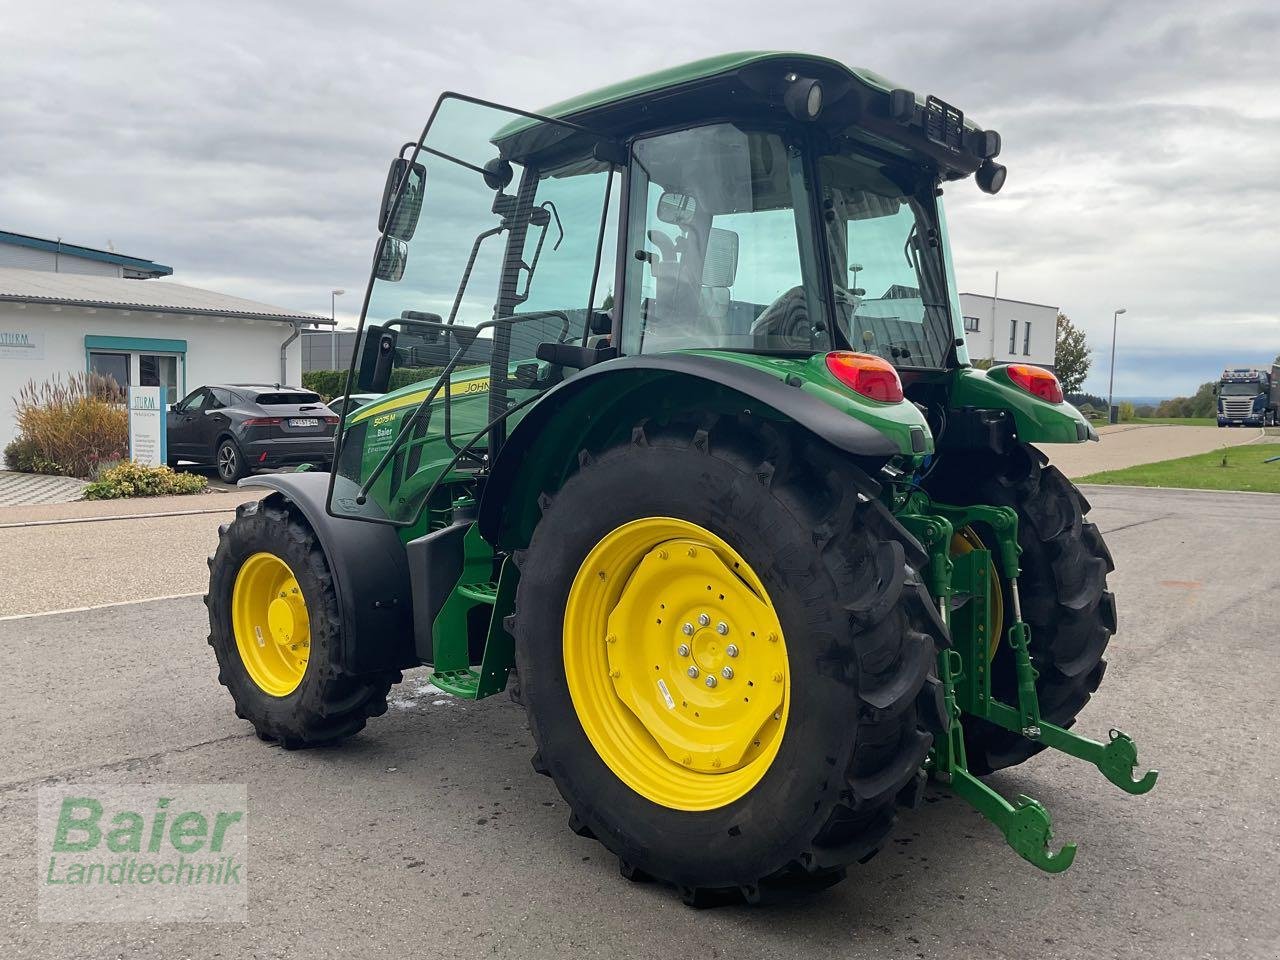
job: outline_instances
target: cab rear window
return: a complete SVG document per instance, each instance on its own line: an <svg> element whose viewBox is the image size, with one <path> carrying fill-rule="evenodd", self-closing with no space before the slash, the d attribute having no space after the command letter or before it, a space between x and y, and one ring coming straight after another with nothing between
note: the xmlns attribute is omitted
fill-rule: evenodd
<svg viewBox="0 0 1280 960"><path fill-rule="evenodd" d="M293 405L315 403L320 403L321 399L318 394L309 392L278 392L260 394L255 398L255 402L262 406L279 405Z"/></svg>

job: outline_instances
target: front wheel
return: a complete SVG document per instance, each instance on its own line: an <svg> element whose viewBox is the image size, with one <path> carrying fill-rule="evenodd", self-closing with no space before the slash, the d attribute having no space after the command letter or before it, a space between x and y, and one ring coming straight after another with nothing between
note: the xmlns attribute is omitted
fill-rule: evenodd
<svg viewBox="0 0 1280 960"><path fill-rule="evenodd" d="M341 638L339 610L333 578L321 544L304 518L269 500L239 505L235 521L220 528L218 549L209 559L210 581L206 598L211 630L208 638L217 658L219 682L231 692L237 716L250 721L261 739L275 741L290 749L333 743L359 731L370 717L385 714L387 690L401 678L397 672L352 676L338 669Z"/></svg>
<svg viewBox="0 0 1280 960"><path fill-rule="evenodd" d="M772 881L831 882L878 850L894 822L896 805L918 801L924 758L946 719L934 667L946 633L915 572L924 566L919 548L869 492L875 487L857 468L814 446L723 421L709 429L683 424L637 427L632 441L589 457L548 504L522 561L514 630L521 691L538 749L535 766L550 775L571 808L573 829L597 838L620 858L624 876L652 876L673 883L690 903L738 892L751 901Z"/></svg>

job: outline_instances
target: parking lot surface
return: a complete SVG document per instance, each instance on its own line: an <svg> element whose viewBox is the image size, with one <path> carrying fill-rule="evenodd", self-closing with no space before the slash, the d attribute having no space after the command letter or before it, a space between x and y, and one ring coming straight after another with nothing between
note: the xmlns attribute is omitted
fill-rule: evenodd
<svg viewBox="0 0 1280 960"><path fill-rule="evenodd" d="M848 958L1269 958L1279 955L1280 752L1274 596L1280 587L1280 496L1095 488L1087 491L1116 559L1120 625L1105 683L1080 720L1083 732L1101 738L1112 724L1137 738L1141 762L1162 769L1159 786L1145 797L1127 797L1082 763L1047 754L990 779L1002 793L1035 795L1054 813L1057 839L1081 844L1074 868L1060 876L1045 876L1012 854L991 825L941 789L931 788L922 809L905 814L885 851L830 891L763 907L692 911L662 886L628 884L603 848L568 831L566 807L548 779L533 774L525 717L506 697L466 704L428 688L421 670L393 690L390 712L340 748L290 753L257 741L218 683L198 596L0 621L0 716L8 735L0 743L0 951L10 957L326 957L330 956ZM36 913L35 792L42 784L74 782L246 783L249 797L249 922L41 924ZM180 526L201 517L161 520L201 567L213 529ZM112 533L125 567L139 550ZM77 573L83 606L95 601L95 588Z"/></svg>

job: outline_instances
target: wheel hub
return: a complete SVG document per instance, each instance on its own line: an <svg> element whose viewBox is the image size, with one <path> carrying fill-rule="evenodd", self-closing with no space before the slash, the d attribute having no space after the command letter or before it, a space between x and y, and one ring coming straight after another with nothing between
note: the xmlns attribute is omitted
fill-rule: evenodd
<svg viewBox="0 0 1280 960"><path fill-rule="evenodd" d="M615 697L627 708L668 761L703 774L723 774L738 770L777 746L786 695L786 654L775 610L742 576L742 560L713 543L709 536L662 539L642 551L607 615L604 669ZM608 569L596 571L597 584L611 579Z"/></svg>
<svg viewBox="0 0 1280 960"><path fill-rule="evenodd" d="M285 696L298 687L304 675L309 657L310 638L307 606L299 584L291 569L283 559L271 553L261 552L248 557L241 566L232 591L232 621L238 651L249 678L265 692L273 696Z"/></svg>

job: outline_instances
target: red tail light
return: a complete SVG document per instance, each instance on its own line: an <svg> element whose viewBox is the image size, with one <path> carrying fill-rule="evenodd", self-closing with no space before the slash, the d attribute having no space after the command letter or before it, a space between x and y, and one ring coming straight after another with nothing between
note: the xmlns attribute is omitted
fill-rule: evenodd
<svg viewBox="0 0 1280 960"><path fill-rule="evenodd" d="M243 426L263 426L278 425L282 423L283 418L279 417L254 417L243 420Z"/></svg>
<svg viewBox="0 0 1280 960"><path fill-rule="evenodd" d="M1054 404L1062 403L1064 399L1063 391L1055 375L1048 370L1037 366L1025 364L1012 364L1005 367L1009 378L1015 385L1035 396Z"/></svg>
<svg viewBox="0 0 1280 960"><path fill-rule="evenodd" d="M325 423L331 425L335 425L339 423L340 418L335 415L324 416L323 419Z"/></svg>
<svg viewBox="0 0 1280 960"><path fill-rule="evenodd" d="M902 385L896 370L890 363L882 358L868 354L841 351L827 354L826 363L829 372L839 381L857 393L877 402L894 403L902 401L904 397Z"/></svg>

